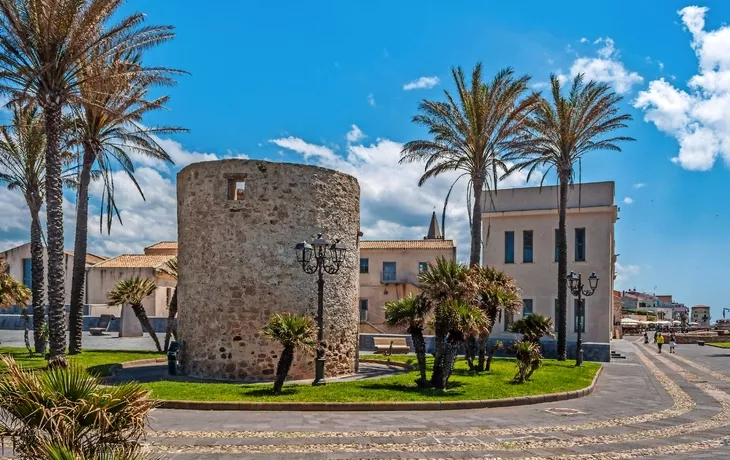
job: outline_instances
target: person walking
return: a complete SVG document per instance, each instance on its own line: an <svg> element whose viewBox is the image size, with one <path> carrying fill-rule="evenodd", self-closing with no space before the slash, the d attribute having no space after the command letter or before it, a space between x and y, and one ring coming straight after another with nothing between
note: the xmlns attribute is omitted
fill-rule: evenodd
<svg viewBox="0 0 730 460"><path fill-rule="evenodd" d="M656 344L657 342L657 337L659 336L659 332L658 329L656 329L654 334L653 343Z"/></svg>
<svg viewBox="0 0 730 460"><path fill-rule="evenodd" d="M648 334L645 330L644 335L644 344L648 344L649 343Z"/></svg>
<svg viewBox="0 0 730 460"><path fill-rule="evenodd" d="M675 352L676 342L676 338L674 334L675 333L671 333L669 340L670 352L670 354L674 354Z"/></svg>
<svg viewBox="0 0 730 460"><path fill-rule="evenodd" d="M664 339L662 334L659 334L656 339L656 342L658 346L658 353L661 353L662 351L662 346L664 343Z"/></svg>

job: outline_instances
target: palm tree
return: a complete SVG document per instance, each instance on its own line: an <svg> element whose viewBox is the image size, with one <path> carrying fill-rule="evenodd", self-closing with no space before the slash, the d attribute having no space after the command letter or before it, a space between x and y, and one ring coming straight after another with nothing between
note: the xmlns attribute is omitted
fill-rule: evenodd
<svg viewBox="0 0 730 460"><path fill-rule="evenodd" d="M144 331L148 333L155 343L157 350L162 353L162 350L159 341L142 304L145 298L153 294L156 289L156 285L152 279L143 279L139 277L131 277L118 280L113 290L108 293L107 297L109 306L123 306L129 304L134 312Z"/></svg>
<svg viewBox="0 0 730 460"><path fill-rule="evenodd" d="M163 108L169 96L149 100L149 89L159 85L170 85L175 83L171 75L180 72L162 68L149 69L141 73L141 57L138 53L126 55L110 55L95 49L89 54L88 63L80 72L85 82L80 85L81 102L79 107L75 107L75 116L72 122L74 142L81 151L80 168L77 195L76 227L71 290L71 304L69 326L69 354L75 354L81 352L82 340L84 289L88 231L88 197L92 168L96 165L105 184L101 207L106 212L108 233L115 215L121 220L114 197L113 165L119 165L135 185L144 199L142 191L134 177L134 166L128 154L132 152L171 163L171 158L155 140L153 135L185 131L176 127L145 127L140 124L144 115L152 111Z"/></svg>
<svg viewBox="0 0 730 460"><path fill-rule="evenodd" d="M418 161L425 161L425 172L418 183L421 187L428 179L450 171L459 171L468 176L474 201L470 216L471 232L470 265L479 265L482 237L481 233L482 189L497 190L497 177L508 169L500 158L513 150L513 142L521 132L523 124L533 109L536 99L534 95L523 98L529 79L527 75L515 78L513 69L508 68L500 71L490 83L484 83L482 77L482 66L479 62L474 68L468 86L461 67L452 68L452 73L457 89L456 99L445 90L446 102L423 100L419 105L420 114L413 117L413 122L427 128L432 139L409 141L402 149L400 163L408 163Z"/></svg>
<svg viewBox="0 0 730 460"><path fill-rule="evenodd" d="M404 328L411 336L415 351L421 376L417 383L420 386L425 386L428 382L426 375L426 346L423 331L426 323L426 319L431 309L432 304L428 300L425 295L421 294L416 296L412 295L396 301L390 301L385 304L384 311L386 324L391 327Z"/></svg>
<svg viewBox="0 0 730 460"><path fill-rule="evenodd" d="M526 341L538 344L542 337L554 337L552 319L538 314L530 314L511 324L509 330L523 335L523 340Z"/></svg>
<svg viewBox="0 0 730 460"><path fill-rule="evenodd" d="M13 116L11 126L0 126L0 182L5 182L9 189L17 189L21 191L28 207L31 219L30 237L32 284L31 282L34 333L34 347L36 352L45 355L46 345L44 330L45 326L43 241L41 224L39 215L44 199L45 171L44 157L45 135L42 120L37 106L30 105L23 107L15 103L12 108Z"/></svg>
<svg viewBox="0 0 730 460"><path fill-rule="evenodd" d="M66 367L64 267L62 192L61 132L63 108L69 103L79 102L82 98L78 88L84 81L80 73L86 63L90 50L99 49L103 57L116 53L123 54L145 49L172 37L171 28L143 26L144 15L139 14L123 17L116 23L111 20L117 17L122 0L23 0L0 0L0 92L10 95L11 100L35 101L43 110L46 138L45 155L46 179L49 329L50 343L50 365ZM122 73L113 77L123 77Z"/></svg>
<svg viewBox="0 0 730 460"><path fill-rule="evenodd" d="M173 334L177 337L176 332L174 332L174 320L177 314L177 287L176 287L170 300L168 307L168 316L166 328L166 332L164 342L164 351L167 351L169 347L170 339ZM172 277L177 281L178 279L178 258L175 256L168 260L166 264L161 270Z"/></svg>
<svg viewBox="0 0 730 460"><path fill-rule="evenodd" d="M279 342L283 347L276 370L276 376L273 390L275 394L279 394L293 362L295 349L299 348L302 349L311 350L316 345L315 336L315 325L311 317L298 315L294 313L288 313L278 314L273 315L269 322L262 331L264 335L272 340Z"/></svg>
<svg viewBox="0 0 730 460"><path fill-rule="evenodd" d="M477 284L477 304L486 316L489 324L488 328L478 336L478 358L477 371L482 371L486 369L486 349L491 331L501 311L505 314L514 314L523 306L518 285L515 280L503 272L491 267L475 267L470 268L473 278Z"/></svg>
<svg viewBox="0 0 730 460"><path fill-rule="evenodd" d="M529 380L532 374L541 366L542 358L541 352L539 344L526 340L519 340L513 345L513 349L516 355L517 374L515 375L514 380L517 383L523 383L527 380Z"/></svg>
<svg viewBox="0 0 730 460"><path fill-rule="evenodd" d="M6 308L13 305L19 304L24 305L31 296L31 291L22 283L11 277L9 273L9 266L5 263L4 259L0 258L0 308Z"/></svg>
<svg viewBox="0 0 730 460"><path fill-rule="evenodd" d="M620 136L610 137L610 133L618 129L628 127L626 123L632 119L631 115L620 112L618 105L622 98L612 91L610 85L593 81L584 84L582 74L575 77L567 97L563 95L560 80L556 75L550 75L551 100L541 97L536 106L534 114L526 124L527 128L516 148L504 158L516 162L509 172L519 169L528 169L527 181L539 167L547 167L543 172L542 183L551 169L555 169L559 180L558 265L558 304L559 308L557 353L559 360L566 360L567 306L567 256L566 211L569 185L574 181L576 163L580 166L584 154L598 150L620 151L617 143L623 141L634 141L632 137Z"/></svg>

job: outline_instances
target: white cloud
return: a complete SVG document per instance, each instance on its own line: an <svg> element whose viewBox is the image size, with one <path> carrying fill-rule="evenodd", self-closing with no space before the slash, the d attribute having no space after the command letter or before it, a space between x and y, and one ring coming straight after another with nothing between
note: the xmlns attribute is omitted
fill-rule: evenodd
<svg viewBox="0 0 730 460"><path fill-rule="evenodd" d="M626 204L631 204L635 201L630 197L625 197L623 201Z"/></svg>
<svg viewBox="0 0 730 460"><path fill-rule="evenodd" d="M633 185L634 188L639 189L646 187L646 184L644 183L637 183Z"/></svg>
<svg viewBox="0 0 730 460"><path fill-rule="evenodd" d="M290 136L286 138L274 139L268 141L283 148L292 150L303 155L304 159L319 158L320 160L329 162L336 161L337 155L329 147L308 143L301 139Z"/></svg>
<svg viewBox="0 0 730 460"><path fill-rule="evenodd" d="M601 46L596 50L597 57L577 57L572 64L568 75L559 75L562 83L577 75L583 73L586 80L594 80L611 84L617 93L622 94L628 93L631 89L633 85L638 84L643 82L643 78L636 72L628 71L624 65L620 60L620 54L616 48L613 39L608 37L596 39L593 43Z"/></svg>
<svg viewBox="0 0 730 460"><path fill-rule="evenodd" d="M586 37L582 37L580 40L580 43L584 43L588 42L588 39Z"/></svg>
<svg viewBox="0 0 730 460"><path fill-rule="evenodd" d="M346 139L348 143L353 143L358 141L366 137L362 130L356 125L352 123L351 130L346 134Z"/></svg>
<svg viewBox="0 0 730 460"><path fill-rule="evenodd" d="M373 107L377 106L376 105L376 102L373 94L371 92L367 97L368 104Z"/></svg>
<svg viewBox="0 0 730 460"><path fill-rule="evenodd" d="M428 89L432 88L437 85L440 81L439 77L433 76L427 77L425 76L409 82L403 85L403 90L408 91L416 89Z"/></svg>
<svg viewBox="0 0 730 460"><path fill-rule="evenodd" d="M675 138L679 145L679 153L671 160L686 170L709 171L720 157L730 166L730 46L730 26L725 25L713 30L705 30L705 16L708 11L705 7L690 6L678 11L686 30L692 35L690 44L696 55L699 63L698 73L689 79L686 91L662 79L651 81L647 90L639 92L634 102L635 107L645 111L644 121L652 123L661 131Z"/></svg>
<svg viewBox="0 0 730 460"><path fill-rule="evenodd" d="M637 265L623 265L616 261L615 266L616 275L615 282L615 287L620 290L627 289L632 284L631 280L638 275L640 271L640 267Z"/></svg>

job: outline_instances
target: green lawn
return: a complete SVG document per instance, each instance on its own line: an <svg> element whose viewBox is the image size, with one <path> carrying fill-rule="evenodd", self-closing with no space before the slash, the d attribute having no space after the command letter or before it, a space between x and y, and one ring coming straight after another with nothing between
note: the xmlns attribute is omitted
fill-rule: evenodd
<svg viewBox="0 0 730 460"><path fill-rule="evenodd" d="M69 356L69 362L85 367L92 374L99 376L105 376L110 375L109 367L122 362L163 357L164 355L156 352L148 351L125 351L103 350L91 350L82 352L80 355ZM11 355L21 366L27 369L42 369L46 367L46 363L45 359L39 356L29 358L26 348L12 347L0 347L0 355ZM4 365L0 362L0 372L4 371Z"/></svg>
<svg viewBox="0 0 730 460"><path fill-rule="evenodd" d="M280 396L273 396L270 385L219 383L203 383L163 381L142 384L153 391L153 397L166 400L229 401L265 401L354 402L475 400L492 399L562 392L588 387L601 365L597 363L587 363L581 368L576 368L572 362L558 362L554 360L544 360L544 366L533 375L532 381L519 385L511 382L515 372L515 362L509 359L494 359L491 372L477 375L470 372L461 357L457 362L454 373L450 380L450 387L446 392L419 389L414 382L420 376L417 370L395 376L355 382L329 383L325 388L291 384L285 386ZM393 357L394 360L415 363L415 357ZM429 357L429 368L432 361Z"/></svg>
<svg viewBox="0 0 730 460"><path fill-rule="evenodd" d="M725 342L711 343L707 343L706 341L705 345L710 346L721 348L723 348L730 349L730 342Z"/></svg>

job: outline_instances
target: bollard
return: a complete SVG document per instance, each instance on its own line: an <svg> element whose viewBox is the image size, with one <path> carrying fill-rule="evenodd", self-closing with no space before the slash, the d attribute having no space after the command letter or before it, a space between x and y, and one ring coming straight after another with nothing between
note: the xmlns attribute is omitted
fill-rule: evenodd
<svg viewBox="0 0 730 460"><path fill-rule="evenodd" d="M177 356L179 345L177 341L172 341L169 346L167 355L168 359L168 375L177 375Z"/></svg>

